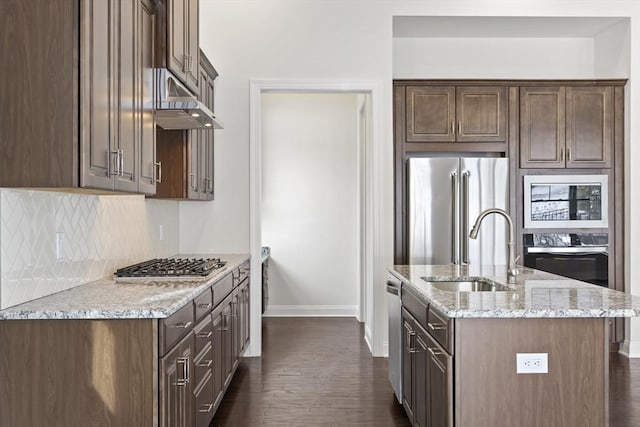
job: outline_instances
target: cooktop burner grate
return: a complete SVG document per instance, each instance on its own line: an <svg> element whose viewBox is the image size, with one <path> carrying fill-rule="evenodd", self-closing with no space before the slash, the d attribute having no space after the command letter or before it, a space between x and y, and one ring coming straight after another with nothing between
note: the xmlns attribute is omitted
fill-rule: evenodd
<svg viewBox="0 0 640 427"><path fill-rule="evenodd" d="M227 263L219 258L204 258L200 259L188 258L172 258L168 259L153 259L119 269L113 275L120 278L129 277L206 277L215 270L224 267Z"/></svg>

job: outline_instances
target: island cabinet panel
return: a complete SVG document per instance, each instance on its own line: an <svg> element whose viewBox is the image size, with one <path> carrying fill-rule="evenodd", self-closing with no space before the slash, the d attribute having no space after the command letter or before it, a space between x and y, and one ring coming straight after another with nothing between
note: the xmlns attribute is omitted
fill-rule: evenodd
<svg viewBox="0 0 640 427"><path fill-rule="evenodd" d="M593 427L608 426L608 347L606 319L592 318L544 318L540 319L456 319L455 355L455 418L457 426L492 427L498 426ZM516 374L516 353L548 353L548 374Z"/></svg>
<svg viewBox="0 0 640 427"><path fill-rule="evenodd" d="M0 341L3 347L0 356L0 427L30 426L145 426L152 427L157 409L156 383L157 361L157 342L154 319L100 320L56 320L8 320L0 322Z"/></svg>

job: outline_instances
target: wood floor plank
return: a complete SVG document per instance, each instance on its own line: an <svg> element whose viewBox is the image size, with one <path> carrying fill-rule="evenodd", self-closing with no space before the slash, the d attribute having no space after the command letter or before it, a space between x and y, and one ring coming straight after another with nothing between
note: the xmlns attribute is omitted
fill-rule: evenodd
<svg viewBox="0 0 640 427"><path fill-rule="evenodd" d="M411 425L402 408L396 401L387 378L387 359L372 357L363 339L362 326L353 318L264 318L263 323L263 356L259 358L246 358L242 360L211 426L244 427L262 426L267 427L301 426L310 427L406 427ZM610 427L640 427L640 405L633 402L640 402L640 359L630 359L612 353L610 360Z"/></svg>

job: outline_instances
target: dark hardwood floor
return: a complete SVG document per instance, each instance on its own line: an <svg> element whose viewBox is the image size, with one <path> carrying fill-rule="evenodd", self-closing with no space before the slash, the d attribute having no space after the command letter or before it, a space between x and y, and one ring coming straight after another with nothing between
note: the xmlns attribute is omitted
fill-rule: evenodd
<svg viewBox="0 0 640 427"><path fill-rule="evenodd" d="M362 336L362 326L353 318L265 318L263 324L263 356L259 358L244 358L241 363L211 426L285 426L334 427L362 426L381 427L410 426L402 408L396 401L387 379L387 361L383 358L372 358ZM640 405L633 402L640 402L640 359L629 359L612 353L610 367L610 427L640 427Z"/></svg>

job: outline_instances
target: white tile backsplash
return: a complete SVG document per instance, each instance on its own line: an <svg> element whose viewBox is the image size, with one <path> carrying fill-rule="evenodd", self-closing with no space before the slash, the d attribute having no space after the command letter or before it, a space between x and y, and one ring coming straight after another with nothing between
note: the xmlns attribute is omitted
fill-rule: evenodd
<svg viewBox="0 0 640 427"><path fill-rule="evenodd" d="M150 258L175 255L179 249L179 206L177 201L147 200L142 195L99 195L19 189L0 188L0 309L54 293L107 276L120 267ZM60 260L56 258L56 233L63 234ZM159 228L162 224L165 238L161 241Z"/></svg>

